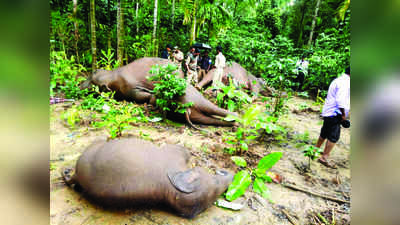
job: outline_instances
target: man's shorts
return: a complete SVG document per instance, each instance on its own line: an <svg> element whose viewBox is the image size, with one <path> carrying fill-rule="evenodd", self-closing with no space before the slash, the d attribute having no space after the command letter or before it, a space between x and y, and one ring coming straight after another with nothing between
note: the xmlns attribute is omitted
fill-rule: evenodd
<svg viewBox="0 0 400 225"><path fill-rule="evenodd" d="M324 117L324 120L323 125L321 129L320 136L325 139L328 139L330 142L335 143L339 140L340 136L340 126L341 118L340 116L336 116L334 117Z"/></svg>

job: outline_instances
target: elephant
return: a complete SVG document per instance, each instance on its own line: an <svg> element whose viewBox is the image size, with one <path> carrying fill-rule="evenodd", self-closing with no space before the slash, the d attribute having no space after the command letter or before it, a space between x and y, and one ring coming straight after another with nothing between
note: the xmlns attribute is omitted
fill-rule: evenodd
<svg viewBox="0 0 400 225"><path fill-rule="evenodd" d="M148 103L155 105L156 99L152 92L154 88L154 81L150 81L146 78L151 75L149 72L153 65L163 65L171 63L169 60L160 58L145 57L136 60L126 65L112 71L102 70L98 70L82 85L83 89L88 87L92 84L99 86L100 90L116 91L115 98L124 99L128 101L134 101L140 103ZM200 124L224 126L232 126L236 123L221 120L213 116L225 117L230 114L233 115L237 115L236 113L220 108L208 100L195 88L191 85L187 84L185 95L179 97L177 100L183 104L191 102L194 103L192 107L188 108L184 116L187 122L193 127L192 122ZM177 75L182 78L184 77L183 71L179 70ZM178 113L174 113L175 117L179 116Z"/></svg>
<svg viewBox="0 0 400 225"><path fill-rule="evenodd" d="M244 68L239 64L234 61L231 65L224 68L222 81L225 85L229 84L228 76L226 75L230 74L235 82L239 85L243 85L245 89L249 90L257 95L260 94L264 96L271 96L275 91L271 88L267 87L265 81L261 78L257 78L251 74ZM200 89L206 86L212 82L216 69L211 69L203 79L199 83L197 86Z"/></svg>
<svg viewBox="0 0 400 225"><path fill-rule="evenodd" d="M192 218L211 206L215 201L228 187L233 179L233 173L223 170L217 170L215 175L211 175L204 169L200 167L191 168L187 166L191 155L184 147L169 144L159 147L148 141L136 138L124 138L107 141L98 141L91 144L82 154L77 161L74 174L72 169L66 169L61 173L66 184L82 191L89 200L106 208L117 209L139 206L165 206L183 217Z"/></svg>

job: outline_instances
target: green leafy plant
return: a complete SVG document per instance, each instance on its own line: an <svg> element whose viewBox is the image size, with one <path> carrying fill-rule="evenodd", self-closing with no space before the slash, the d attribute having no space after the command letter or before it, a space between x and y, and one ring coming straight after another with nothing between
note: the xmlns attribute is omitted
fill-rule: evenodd
<svg viewBox="0 0 400 225"><path fill-rule="evenodd" d="M81 122L82 118L81 117L81 113L79 108L77 105L73 105L73 106L61 114L61 119L65 121L71 129L75 129L77 125Z"/></svg>
<svg viewBox="0 0 400 225"><path fill-rule="evenodd" d="M231 78L229 78L229 85L225 86L223 83L216 87L220 90L217 95L216 100L219 107L225 108L232 112L237 110L241 110L244 104L247 104L251 102L252 98L239 88L236 87L233 83L233 82Z"/></svg>
<svg viewBox="0 0 400 225"><path fill-rule="evenodd" d="M280 126L276 125L277 118L269 115L261 111L261 106L257 105L253 105L248 109L246 110L242 116L229 115L223 120L230 121L235 121L239 123L239 125L235 132L229 134L225 137L226 143L230 145L227 149L230 154L237 152L240 154L248 150L249 143L254 140L258 137L263 137L268 134L284 132L284 129Z"/></svg>
<svg viewBox="0 0 400 225"><path fill-rule="evenodd" d="M269 190L265 184L265 182L272 182L272 178L266 173L269 169L279 161L282 156L282 152L276 152L268 154L261 159L258 164L256 169L245 168L236 173L233 181L228 188L225 194L225 196L228 201L232 201L243 195L253 181L253 191L260 194L262 196L272 202L271 196ZM232 159L238 166L242 167L246 167L246 161L242 158L238 157L232 158Z"/></svg>
<svg viewBox="0 0 400 225"><path fill-rule="evenodd" d="M241 153L248 150L248 143L253 140L259 135L258 130L261 126L258 122L258 118L261 112L261 107L257 105L253 105L240 117L232 115L228 115L224 120L229 121L237 121L240 125L234 133L226 137L226 143L232 146L228 148L228 153L232 154L237 151Z"/></svg>
<svg viewBox="0 0 400 225"><path fill-rule="evenodd" d="M105 109L106 114L101 117L103 121L99 122L94 122L94 126L98 128L105 127L109 133L111 140L122 136L122 132L126 130L131 129L132 127L131 123L136 123L140 121L148 122L148 118L143 114L143 109L136 107L130 103L121 103L117 105L113 105L109 109Z"/></svg>
<svg viewBox="0 0 400 225"><path fill-rule="evenodd" d="M187 108L193 106L193 102L183 104L178 101L179 97L185 94L186 88L186 83L185 79L179 78L176 71L178 67L172 64L170 64L163 66L158 65L151 67L153 68L149 71L152 76L147 78L151 81L155 81L154 86L153 92L156 98L156 104L161 110L164 114L164 118L167 111L172 111L181 113L185 113Z"/></svg>
<svg viewBox="0 0 400 225"><path fill-rule="evenodd" d="M111 70L118 67L119 66L119 62L114 59L114 54L111 50L110 48L106 50L108 51L101 50L102 56L102 57L98 62L98 63L100 66L102 68L106 70Z"/></svg>
<svg viewBox="0 0 400 225"><path fill-rule="evenodd" d="M77 75L82 72L86 69L81 65L75 63L75 57L71 56L69 59L64 51L53 51L50 55L50 96L53 96L56 92L60 92L64 94L66 98L81 98L87 94L89 90L85 89L81 90L79 86L80 82L84 81L87 78Z"/></svg>
<svg viewBox="0 0 400 225"><path fill-rule="evenodd" d="M307 157L308 157L308 169L311 170L311 161L316 159L323 151L323 150L314 146L310 145L305 149L303 150L304 156Z"/></svg>

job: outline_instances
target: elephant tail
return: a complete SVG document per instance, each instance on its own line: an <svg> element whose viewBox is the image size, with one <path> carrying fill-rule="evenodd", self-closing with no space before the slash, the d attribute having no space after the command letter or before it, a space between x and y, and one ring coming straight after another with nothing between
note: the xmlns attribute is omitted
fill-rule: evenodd
<svg viewBox="0 0 400 225"><path fill-rule="evenodd" d="M190 119L190 115L191 111L190 108L188 108L185 113L185 118L188 123L189 123L190 127L191 127L197 130L206 132L207 134L208 132L206 130L202 129L199 128L192 123Z"/></svg>

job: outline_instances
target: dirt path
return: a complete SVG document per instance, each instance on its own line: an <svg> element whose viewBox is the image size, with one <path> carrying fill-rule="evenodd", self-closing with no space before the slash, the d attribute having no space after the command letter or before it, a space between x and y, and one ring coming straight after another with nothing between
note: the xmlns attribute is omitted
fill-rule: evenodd
<svg viewBox="0 0 400 225"><path fill-rule="evenodd" d="M105 224L214 224L291 224L282 210L287 212L301 224L312 224L318 212L330 222L333 208L336 224L350 224L350 209L348 204L341 204L305 193L286 188L279 184L266 183L271 192L274 205L263 199L259 202L252 198L255 194L250 187L244 196L235 201L244 203L245 207L238 212L223 209L213 206L195 218L190 220L178 217L171 213L158 209L144 209L138 208L121 211L113 211L105 210L89 202L78 193L64 185L60 177L60 170L65 167L73 167L79 156L90 143L97 139L106 139L108 133L104 130L96 130L83 125L73 131L66 127L60 117L66 106L61 104L51 106L50 131L51 150L50 155L52 168L50 172L51 176L50 188L51 206L50 212L51 224L57 225L70 224L94 224L98 225ZM350 167L349 163L350 145L350 129L342 129L341 139L331 154L331 158L338 166L337 170L327 168L315 161L312 165L312 173L304 173L303 169L307 162L301 151L305 147L300 147L301 143L314 143L318 137L322 122L317 112L307 112L293 113L293 109L298 109L300 104L312 105L312 101L294 97L288 101L289 113L283 116L279 122L289 130L288 137L284 137L282 141L271 144L261 143L250 146L250 152L244 156L249 164L255 166L259 159L270 152L280 151L284 153L282 158L271 170L282 176L284 182L293 184L309 190L342 199L349 200L350 192ZM192 156L191 162L192 166L201 166L213 171L217 168L226 168L234 172L238 168L232 163L228 154L223 151L224 145L220 134L232 128L204 127L208 132L207 134L192 130L182 124L170 123L141 124L126 132L127 136L131 135L148 139L157 144L165 143L180 144L191 150Z"/></svg>

